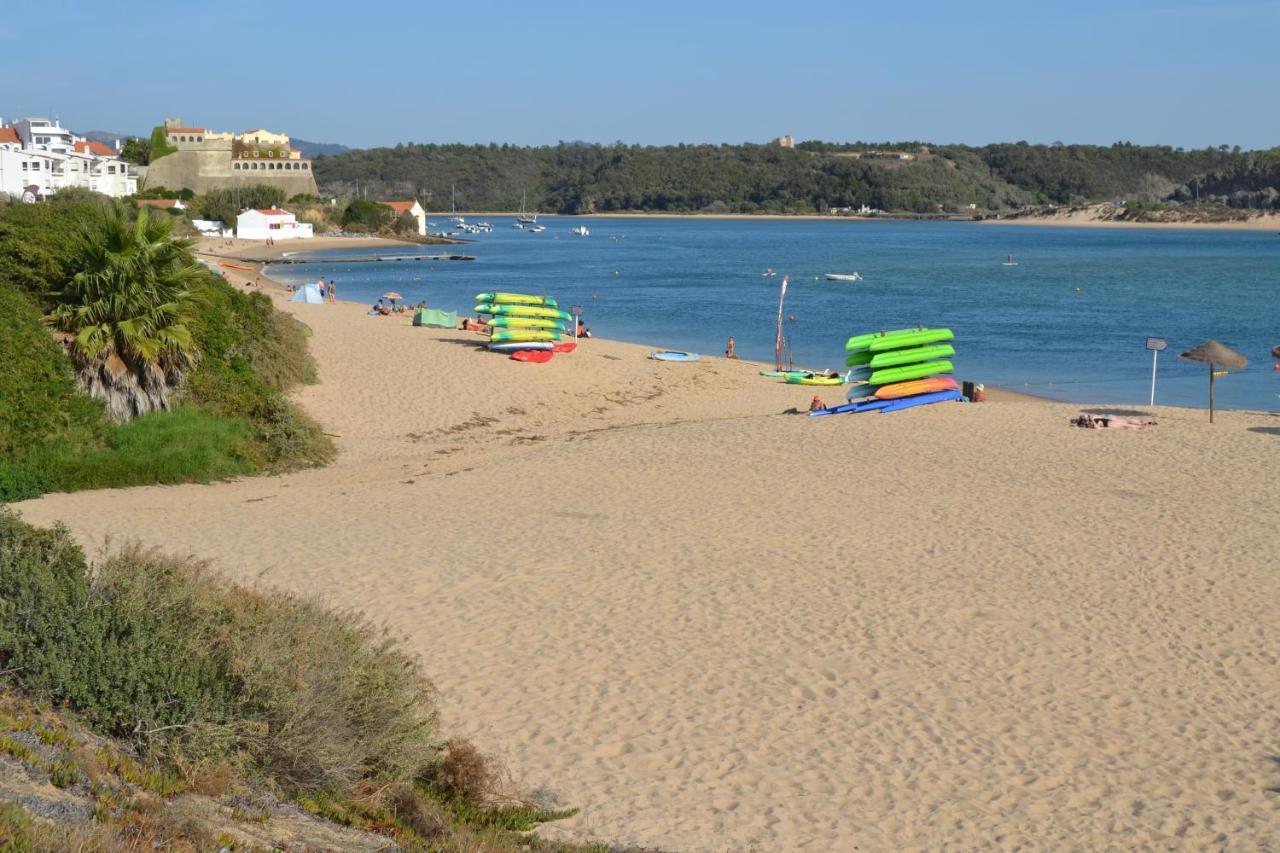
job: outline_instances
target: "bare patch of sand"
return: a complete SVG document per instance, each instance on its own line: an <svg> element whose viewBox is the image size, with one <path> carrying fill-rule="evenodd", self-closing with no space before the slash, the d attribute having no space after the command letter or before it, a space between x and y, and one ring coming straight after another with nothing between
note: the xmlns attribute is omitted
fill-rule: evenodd
<svg viewBox="0 0 1280 853"><path fill-rule="evenodd" d="M478 349L471 333L412 328L401 318L366 318L358 305L281 305L311 325L322 381L297 397L338 439L340 459L327 469L220 484L54 495L18 506L30 522L64 520L91 550L111 534L211 558L230 576L303 590L380 616L421 654L441 689L448 725L505 756L522 781L584 811L551 833L687 850L820 850L1036 846L1054 849L1266 847L1280 825L1280 641L1278 418L1230 411L1211 426L1202 411L1155 409L1158 426L1141 433L1086 432L1066 425L1077 408L1055 403L940 406L898 414L808 418L781 413L806 406L814 390L761 379L747 363L662 364L646 360L644 348L596 339L546 365L523 365Z"/></svg>

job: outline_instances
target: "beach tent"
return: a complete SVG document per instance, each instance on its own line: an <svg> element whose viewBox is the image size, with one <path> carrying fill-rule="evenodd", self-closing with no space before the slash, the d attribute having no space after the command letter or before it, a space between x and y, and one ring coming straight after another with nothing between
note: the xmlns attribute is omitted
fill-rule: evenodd
<svg viewBox="0 0 1280 853"><path fill-rule="evenodd" d="M1216 341L1209 341L1187 352L1182 353L1179 358L1209 364L1209 417L1212 424L1214 417L1214 381L1216 373L1215 366L1219 366L1236 370L1243 369L1247 364L1247 359L1243 355Z"/></svg>
<svg viewBox="0 0 1280 853"><path fill-rule="evenodd" d="M458 327L458 314L454 312L448 312L426 308L419 308L414 311L413 326L430 326L453 329Z"/></svg>
<svg viewBox="0 0 1280 853"><path fill-rule="evenodd" d="M291 302L296 302L316 304L324 304L324 299L319 290L318 286L314 284L307 284L300 287L290 299Z"/></svg>

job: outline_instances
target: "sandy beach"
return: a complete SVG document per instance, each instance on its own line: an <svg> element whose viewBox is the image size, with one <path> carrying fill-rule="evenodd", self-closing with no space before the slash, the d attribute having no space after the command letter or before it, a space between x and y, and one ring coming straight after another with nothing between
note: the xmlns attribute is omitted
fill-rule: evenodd
<svg viewBox="0 0 1280 853"><path fill-rule="evenodd" d="M367 318L361 305L294 305L273 296L309 326L322 381L295 396L338 442L340 457L326 469L225 483L46 496L17 506L32 523L64 521L92 552L123 537L206 558L232 578L304 591L381 618L422 657L441 691L445 725L504 757L522 785L583 811L545 833L675 850L1116 849L1268 849L1280 829L1280 522L1280 482L1274 475L1280 416L1252 413L1151 409L1159 425L1142 432L1081 431L1067 425L1081 407L1052 403L951 404L885 416L798 417L815 390L759 378L756 365L713 359L674 365L646 360L647 348L596 339L546 365L524 365L481 350L473 333L413 328L405 318Z"/></svg>
<svg viewBox="0 0 1280 853"><path fill-rule="evenodd" d="M1181 230L1254 231L1268 231L1280 233L1280 214L1269 213L1255 214L1246 219L1227 222L1146 222L1118 221L1108 218L1107 210L1115 210L1105 205L1093 205L1086 208L1067 210L1055 215L1048 215L982 220L983 225L1060 226L1075 227L1134 229Z"/></svg>

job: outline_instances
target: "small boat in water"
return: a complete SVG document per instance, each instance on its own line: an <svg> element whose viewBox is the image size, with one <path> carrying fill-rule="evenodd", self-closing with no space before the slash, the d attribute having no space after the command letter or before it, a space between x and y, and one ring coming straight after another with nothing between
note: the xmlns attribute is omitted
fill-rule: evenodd
<svg viewBox="0 0 1280 853"><path fill-rule="evenodd" d="M864 280L863 278L859 273L855 272L850 274L843 274L829 273L825 274L826 280L833 281L855 282Z"/></svg>
<svg viewBox="0 0 1280 853"><path fill-rule="evenodd" d="M579 226L571 229L571 233L577 236L589 236L590 233L588 228L585 226Z"/></svg>
<svg viewBox="0 0 1280 853"><path fill-rule="evenodd" d="M1018 266L1018 262L1014 260L1014 256L1010 253L1008 253L1006 261L1002 265L1007 267L1011 267Z"/></svg>
<svg viewBox="0 0 1280 853"><path fill-rule="evenodd" d="M761 274L763 278L764 277L776 277L777 273L772 268L768 268Z"/></svg>
<svg viewBox="0 0 1280 853"><path fill-rule="evenodd" d="M536 225L531 225L528 230L534 233L540 233L546 230L546 226Z"/></svg>

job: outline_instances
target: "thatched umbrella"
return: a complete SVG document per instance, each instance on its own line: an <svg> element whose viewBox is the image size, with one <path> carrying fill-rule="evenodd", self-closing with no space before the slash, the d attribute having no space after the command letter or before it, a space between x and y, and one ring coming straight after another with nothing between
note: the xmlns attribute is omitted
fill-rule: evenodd
<svg viewBox="0 0 1280 853"><path fill-rule="evenodd" d="M1214 411L1214 388L1215 366L1220 366L1232 369L1243 369L1247 364L1247 358L1235 351L1216 341L1209 341L1181 354L1180 358L1205 363L1209 365L1209 406L1210 422L1213 423Z"/></svg>

